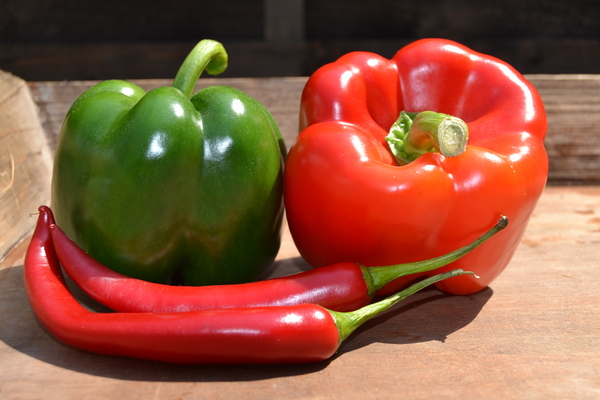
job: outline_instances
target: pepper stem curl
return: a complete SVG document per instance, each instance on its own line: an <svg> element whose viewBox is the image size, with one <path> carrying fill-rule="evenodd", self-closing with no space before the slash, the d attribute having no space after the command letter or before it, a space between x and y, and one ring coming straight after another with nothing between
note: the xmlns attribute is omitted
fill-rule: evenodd
<svg viewBox="0 0 600 400"><path fill-rule="evenodd" d="M399 165L404 165L413 161L422 154L433 152L438 152L447 157L454 157L464 152L468 138L468 128L465 122L456 117L431 111L425 111L418 113L409 113L402 111L398 119L392 126L386 138L391 151Z"/></svg>
<svg viewBox="0 0 600 400"><path fill-rule="evenodd" d="M182 91L187 98L191 97L196 84L201 74L205 70L212 75L216 75L225 71L228 65L228 56L222 44L213 40L206 39L199 42L191 51L184 61L175 78L172 86Z"/></svg>

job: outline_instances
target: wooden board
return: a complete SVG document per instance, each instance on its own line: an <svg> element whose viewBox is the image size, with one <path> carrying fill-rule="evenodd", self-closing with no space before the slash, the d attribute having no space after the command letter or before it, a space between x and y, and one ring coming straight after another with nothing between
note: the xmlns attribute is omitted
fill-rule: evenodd
<svg viewBox="0 0 600 400"><path fill-rule="evenodd" d="M595 133L600 125L600 75L527 75L528 80L536 87L543 99L548 117L549 128L545 144L550 160L549 184L559 184L600 184L600 136ZM307 78L303 77L288 77L286 78L259 78L255 79L235 78L222 79L218 78L201 78L197 89L211 85L221 84L239 88L260 101L271 111L279 125L289 148L297 134L300 96ZM42 124L49 137L50 145L54 146L65 114L72 102L85 90L96 82L77 81L75 82L34 82L29 84L33 97L40 106ZM146 90L159 86L169 85L173 82L169 80L134 80Z"/></svg>
<svg viewBox="0 0 600 400"><path fill-rule="evenodd" d="M600 275L596 270L600 256L600 187L591 184L597 182L600 145L594 135L599 116L595 111L599 105L598 76L530 76L544 97L551 122L547 144L551 165L558 166L551 173L552 185L545 190L520 246L506 271L487 289L472 296L450 296L429 289L410 298L381 317L368 323L343 344L338 354L327 362L308 365L263 366L180 366L93 355L63 346L46 334L32 315L23 285L23 256L34 217L29 216L39 203L24 205L23 221L0 220L2 232L18 227L11 234L15 246L0 263L0 399L138 399L247 398L332 399L345 398L482 399L600 399ZM298 100L306 78L207 80L202 85L218 82L238 87L262 101L273 113L290 145L296 133ZM34 159L52 151L63 116L73 100L94 82L29 82L49 144L38 138L32 144L43 146L39 152L26 153ZM289 274L306 268L286 228L283 243L271 276ZM45 156L45 163L29 168L25 178L13 181L27 193L32 187L27 179L46 176L34 186L47 189L50 164ZM169 82L152 80L137 82L147 89ZM10 204L0 210L9 216L15 210ZM583 186L554 186L561 182L587 184ZM558 136L566 129L573 141ZM567 142L570 151L560 150Z"/></svg>
<svg viewBox="0 0 600 400"><path fill-rule="evenodd" d="M28 234L34 226L28 214L32 211L41 203L49 201L49 184L52 168L52 154L38 117L36 104L32 100L27 84L22 80L0 70L0 227L0 260L7 256L10 250Z"/></svg>

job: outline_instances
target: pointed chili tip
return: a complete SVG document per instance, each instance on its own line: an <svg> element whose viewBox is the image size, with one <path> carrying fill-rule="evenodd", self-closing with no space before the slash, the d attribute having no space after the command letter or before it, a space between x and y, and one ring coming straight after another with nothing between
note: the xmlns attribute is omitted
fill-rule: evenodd
<svg viewBox="0 0 600 400"><path fill-rule="evenodd" d="M49 207L45 205L41 205L38 209L39 212L49 225L56 224L55 219L52 211Z"/></svg>

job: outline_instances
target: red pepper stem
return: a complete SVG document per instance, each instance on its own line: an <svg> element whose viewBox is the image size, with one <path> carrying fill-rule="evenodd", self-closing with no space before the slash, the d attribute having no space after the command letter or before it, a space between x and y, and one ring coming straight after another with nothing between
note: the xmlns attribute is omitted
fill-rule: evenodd
<svg viewBox="0 0 600 400"><path fill-rule="evenodd" d="M459 259L485 242L508 225L508 217L502 216L493 227L480 237L473 242L463 247L441 256L427 260L409 263L400 264L389 266L385 266L363 267L363 273L370 294L374 294L378 290L390 282L400 277L434 270L447 265Z"/></svg>
<svg viewBox="0 0 600 400"><path fill-rule="evenodd" d="M457 269L449 272L438 274L418 282L404 290L388 297L380 301L373 303L354 311L348 312L337 312L328 310L333 317L340 333L339 342L343 342L348 336L364 323L380 314L384 312L402 300L415 293L425 288L442 280L466 274L476 275L472 272Z"/></svg>
<svg viewBox="0 0 600 400"><path fill-rule="evenodd" d="M204 69L211 75L216 75L225 71L228 64L228 56L222 44L215 41L206 39L199 42L191 51L184 61L175 78L172 86L182 91L187 98L191 97L197 82Z"/></svg>
<svg viewBox="0 0 600 400"><path fill-rule="evenodd" d="M468 138L468 127L465 122L456 117L431 111L425 111L418 113L407 113L402 111L398 119L392 126L386 139L392 153L400 165L408 164L424 153L438 152L447 157L454 157L464 152Z"/></svg>

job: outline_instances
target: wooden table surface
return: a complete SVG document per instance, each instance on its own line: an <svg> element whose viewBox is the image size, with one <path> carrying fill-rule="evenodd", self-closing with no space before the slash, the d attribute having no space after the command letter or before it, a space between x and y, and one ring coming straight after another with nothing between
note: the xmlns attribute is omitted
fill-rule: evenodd
<svg viewBox="0 0 600 400"><path fill-rule="evenodd" d="M338 354L328 361L309 365L245 366L183 366L95 355L66 347L50 337L34 319L23 285L23 256L35 219L36 206L48 201L52 151L61 122L70 103L93 82L23 82L5 73L0 78L0 241L0 399L228 399L242 396L247 399L396 399L600 399L600 276L598 269L600 254L600 141L596 133L600 117L600 76L528 76L538 88L547 106L550 124L547 146L551 164L550 180L519 248L505 272L488 289L471 296L448 296L432 288L412 296L383 316L368 323L342 345ZM289 145L295 137L299 96L306 78L282 78L274 79L254 79L204 80L202 84L220 83L239 87L260 100L273 112ZM284 229L283 244L271 275L282 275L308 268L299 256L288 231ZM145 88L169 83L162 81L140 81ZM31 107L24 115L16 111Z"/></svg>

